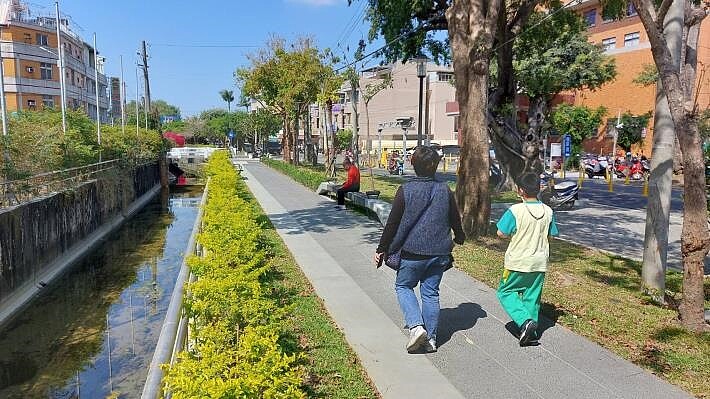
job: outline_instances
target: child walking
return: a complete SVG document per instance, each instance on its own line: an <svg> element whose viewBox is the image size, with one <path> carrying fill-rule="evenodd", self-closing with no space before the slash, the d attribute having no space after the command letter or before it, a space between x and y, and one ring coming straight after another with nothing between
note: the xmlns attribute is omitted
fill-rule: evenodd
<svg viewBox="0 0 710 399"><path fill-rule="evenodd" d="M537 339L537 333L541 296L549 255L549 245L548 236L555 236L559 234L552 209L537 199L540 189L540 177L533 173L525 173L518 180L518 193L523 203L512 205L504 214L497 224L498 236L511 238L505 256L503 277L497 292L497 296L502 306L520 330L519 345L524 346L529 345Z"/></svg>

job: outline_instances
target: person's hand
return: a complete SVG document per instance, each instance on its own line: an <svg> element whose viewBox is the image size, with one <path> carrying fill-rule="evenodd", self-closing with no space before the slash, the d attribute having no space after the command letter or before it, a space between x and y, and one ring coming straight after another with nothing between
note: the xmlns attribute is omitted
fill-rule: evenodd
<svg viewBox="0 0 710 399"><path fill-rule="evenodd" d="M375 254L373 257L373 261L376 266L378 267L381 265L380 261L381 263L382 257L385 255L382 253L375 253Z"/></svg>

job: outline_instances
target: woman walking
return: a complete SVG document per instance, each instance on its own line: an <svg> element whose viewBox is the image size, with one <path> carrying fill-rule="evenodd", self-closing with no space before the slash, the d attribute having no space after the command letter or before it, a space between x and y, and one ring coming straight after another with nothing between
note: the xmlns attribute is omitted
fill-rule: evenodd
<svg viewBox="0 0 710 399"><path fill-rule="evenodd" d="M451 267L453 259L451 255L453 243L462 244L465 238L461 225L459 212L453 195L446 183L435 180L435 174L441 157L432 147L418 147L412 157L412 164L417 176L400 186L395 196L390 214L382 235L373 261L378 265L387 257L387 265L397 270L395 289L410 335L406 348L410 354L423 348L428 352L436 351L436 336L440 309L439 300L439 286L444 271ZM414 292L416 285L420 285L421 306ZM455 233L452 241L451 229Z"/></svg>

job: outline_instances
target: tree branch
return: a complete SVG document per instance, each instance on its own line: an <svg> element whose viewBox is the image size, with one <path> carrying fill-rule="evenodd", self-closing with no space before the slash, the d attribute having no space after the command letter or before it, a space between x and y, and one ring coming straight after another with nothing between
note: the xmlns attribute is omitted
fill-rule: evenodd
<svg viewBox="0 0 710 399"><path fill-rule="evenodd" d="M666 15L671 6L673 2L674 1L685 1L687 0L663 0L660 6L659 7L656 18L656 23L661 30L663 29L663 26Z"/></svg>
<svg viewBox="0 0 710 399"><path fill-rule="evenodd" d="M511 32L513 36L517 35L524 24L527 22L528 18L540 1L541 0L528 0L520 5L512 19L507 23L507 29Z"/></svg>

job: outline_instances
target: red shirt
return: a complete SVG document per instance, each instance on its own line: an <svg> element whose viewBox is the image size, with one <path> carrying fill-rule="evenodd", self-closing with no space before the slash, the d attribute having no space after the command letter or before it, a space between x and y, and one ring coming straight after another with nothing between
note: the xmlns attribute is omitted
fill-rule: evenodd
<svg viewBox="0 0 710 399"><path fill-rule="evenodd" d="M347 181L342 185L342 189L349 189L355 186L359 187L360 181L360 174L359 170L355 165L351 165L348 171Z"/></svg>

